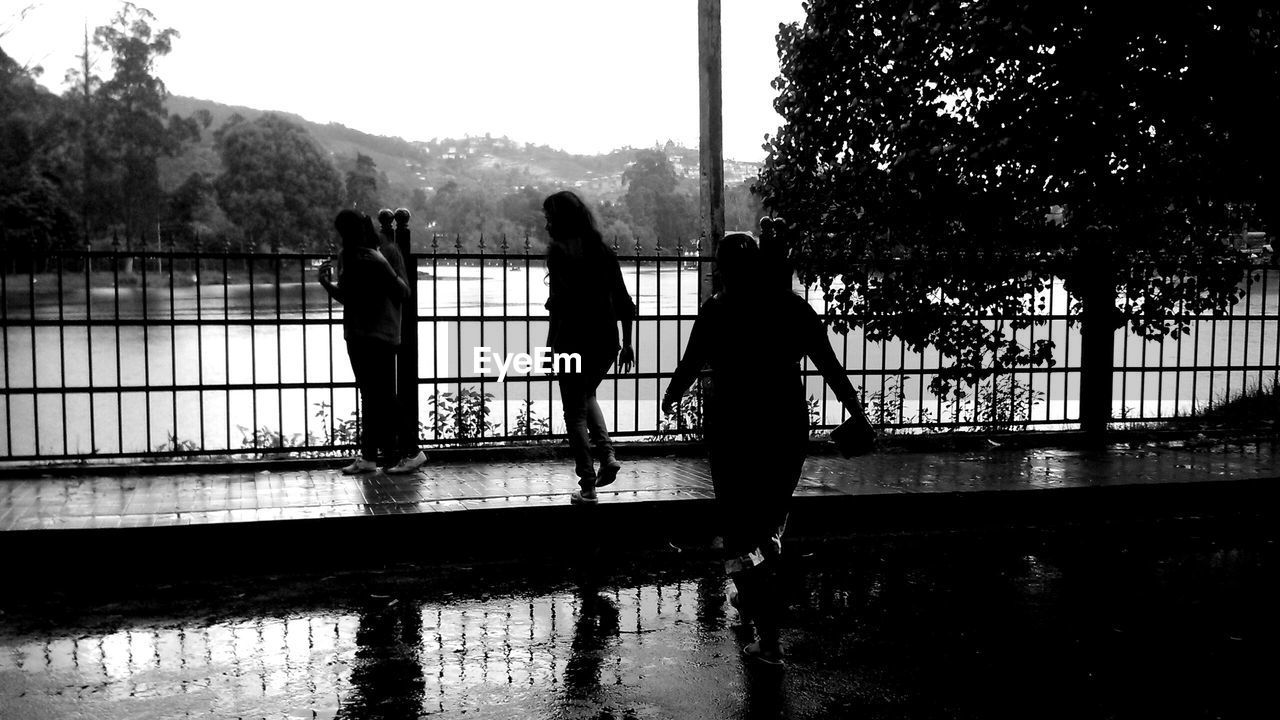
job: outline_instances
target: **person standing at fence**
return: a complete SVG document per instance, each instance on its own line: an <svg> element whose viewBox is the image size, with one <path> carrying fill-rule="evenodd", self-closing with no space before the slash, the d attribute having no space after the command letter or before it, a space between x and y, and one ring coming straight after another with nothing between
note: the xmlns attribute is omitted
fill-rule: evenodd
<svg viewBox="0 0 1280 720"><path fill-rule="evenodd" d="M345 208L335 218L335 227L343 242L336 269L327 264L321 268L320 282L332 298L343 305L343 329L349 357L359 392L363 421L360 442L360 456L342 469L346 475L376 471L381 451L383 465L392 466L400 459L395 430L399 415L395 384L396 349L400 342L401 303L409 294L409 286L378 248L378 237L368 216Z"/></svg>
<svg viewBox="0 0 1280 720"><path fill-rule="evenodd" d="M418 423L412 412L404 413L406 405L401 398L403 393L416 392L416 387L402 388L397 385L396 393L398 413L396 421L398 446L397 453L399 460L385 471L390 474L405 474L414 472L426 462L428 456L418 447ZM413 280L409 277L406 267L406 261L391 234L385 232L378 234L378 249L408 288L410 282L416 282L416 268ZM402 323L415 321L417 309L401 302ZM406 294L405 300L411 299L411 295ZM391 212L383 209L383 213Z"/></svg>
<svg viewBox="0 0 1280 720"><path fill-rule="evenodd" d="M774 281L770 268L764 268L756 239L747 233L731 233L720 243L715 260L724 288L701 306L683 355L661 402L664 413L670 416L705 366L712 368L711 387L706 404L705 428L720 530L727 555L725 566L737 589L730 600L755 627L758 639L743 649L748 656L772 665L781 665L783 656L779 638L779 622L784 603L777 573L789 503L800 476L809 440L808 406L799 362L807 355L851 414L864 413L853 387L829 343L824 324L809 304L783 284Z"/></svg>
<svg viewBox="0 0 1280 720"><path fill-rule="evenodd" d="M551 317L547 345L557 354L577 354L581 359L580 366L568 372L561 368L558 379L569 442L580 487L571 497L573 504L593 504L598 501L596 488L612 484L621 470L595 393L614 360L622 371L629 371L634 363L631 332L636 308L625 286L617 257L605 244L592 212L575 193L563 190L547 197L542 206L551 242L547 259L550 290L547 306ZM592 447L600 463L598 473L593 462ZM619 322L623 329L619 345Z"/></svg>

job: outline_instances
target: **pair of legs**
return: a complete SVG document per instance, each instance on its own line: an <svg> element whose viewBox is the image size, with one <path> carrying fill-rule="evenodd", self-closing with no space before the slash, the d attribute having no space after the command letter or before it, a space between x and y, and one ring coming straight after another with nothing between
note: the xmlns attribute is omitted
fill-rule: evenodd
<svg viewBox="0 0 1280 720"><path fill-rule="evenodd" d="M359 393L362 411L362 423L360 443L362 459L376 463L381 452L385 463L394 463L399 459L400 449L397 442L397 424L401 422L398 399L396 393L396 347L384 341L368 339L357 339L347 341L348 353Z"/></svg>
<svg viewBox="0 0 1280 720"><path fill-rule="evenodd" d="M616 465L613 446L596 395L597 389L613 361L612 357L591 356L583 353L581 372L559 374L558 380L569 443L575 462L575 472L584 491L594 492L598 477L593 463L592 446L596 457L600 459L602 471L607 467Z"/></svg>
<svg viewBox="0 0 1280 720"><path fill-rule="evenodd" d="M737 419L709 427L711 471L725 553L725 567L737 590L736 605L744 618L754 626L759 640L752 649L763 657L772 660L781 659L780 624L785 605L785 595L779 583L782 543L792 495L798 483L804 462L808 433L807 424L770 422L762 418L757 422L743 421L752 415L745 413Z"/></svg>

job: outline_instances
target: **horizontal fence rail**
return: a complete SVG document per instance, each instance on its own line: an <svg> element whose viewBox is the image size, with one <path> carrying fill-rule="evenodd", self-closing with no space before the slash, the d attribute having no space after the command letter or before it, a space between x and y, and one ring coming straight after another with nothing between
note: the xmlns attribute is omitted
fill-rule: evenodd
<svg viewBox="0 0 1280 720"><path fill-rule="evenodd" d="M116 247L106 250L43 250L7 264L0 275L0 342L3 352L0 461L22 462L212 456L258 457L339 455L354 449L360 423L357 395L342 335L342 311L319 286L317 269L330 255ZM454 238L436 237L406 263L416 280L415 339L400 361L416 366L413 393L421 443L428 446L561 443L565 431L554 377L544 373L477 373L475 348L506 357L546 345L548 284L544 257L526 238L467 253ZM1079 428L1082 367L1080 317L1060 279L1052 281L1028 327L1010 332L1026 347L1043 338L1055 342L1055 365L1001 371L956 397L934 395L927 387L946 364L936 351L915 352L899 341L869 341L858 327L829 337L874 421L895 432ZM1150 342L1120 328L1114 337L1110 422L1114 425L1179 423L1272 392L1280 371L1280 269L1259 265L1239 302L1226 313L1195 316L1186 335ZM610 371L598 394L612 434L630 440L698 438L702 398L691 392L674 418L663 418L658 405L710 286L712 259L694 249L642 253L618 251L625 282L637 305L634 372ZM845 412L808 363L803 368L812 424L820 430L840 424ZM821 313L828 313L819 290L795 287ZM975 317L992 324L1014 318Z"/></svg>

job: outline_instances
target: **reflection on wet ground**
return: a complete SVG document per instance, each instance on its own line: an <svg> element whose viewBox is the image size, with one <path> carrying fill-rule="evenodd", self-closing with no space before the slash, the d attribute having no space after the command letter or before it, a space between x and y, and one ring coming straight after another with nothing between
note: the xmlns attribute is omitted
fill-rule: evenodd
<svg viewBox="0 0 1280 720"><path fill-rule="evenodd" d="M610 564L607 551L587 562L459 567L400 567L329 575L251 577L96 592L93 587L6 599L0 621L0 716L6 718L166 718L196 716L296 718L637 718L832 717L1149 716L1155 706L1177 708L1177 716L1232 716L1262 698L1276 669L1276 532L1257 518L1170 520L1130 527L1101 526L996 532L935 532L794 545L788 572L792 613L785 633L791 666L783 673L744 666L737 649L749 639L726 600L726 583L708 554L675 554Z"/></svg>

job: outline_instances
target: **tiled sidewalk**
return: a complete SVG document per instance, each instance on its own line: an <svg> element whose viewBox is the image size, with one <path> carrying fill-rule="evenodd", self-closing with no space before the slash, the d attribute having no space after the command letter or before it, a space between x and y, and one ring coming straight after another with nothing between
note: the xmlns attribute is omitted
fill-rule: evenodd
<svg viewBox="0 0 1280 720"><path fill-rule="evenodd" d="M380 515L395 515L565 505L575 485L568 460L509 463L430 463L415 475L347 477L335 470L300 470L145 476L47 477L0 480L0 532L204 525ZM1256 444L1197 448L1146 445L1096 452L1044 449L974 453L886 453L849 461L825 455L808 459L797 497L964 493L1214 482L1279 478L1276 444ZM623 452L624 469L614 485L601 490L601 504L706 501L712 497L708 466L705 460L673 457L628 460Z"/></svg>

